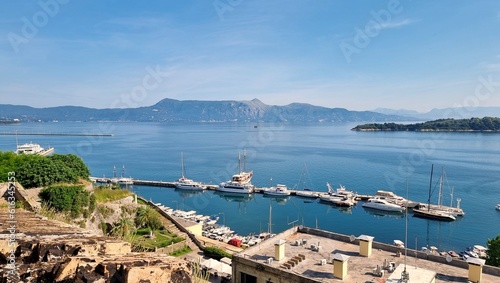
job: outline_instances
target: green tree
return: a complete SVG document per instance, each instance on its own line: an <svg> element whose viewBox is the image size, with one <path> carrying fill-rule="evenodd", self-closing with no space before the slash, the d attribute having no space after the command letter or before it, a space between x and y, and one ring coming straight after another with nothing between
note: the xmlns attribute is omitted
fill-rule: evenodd
<svg viewBox="0 0 500 283"><path fill-rule="evenodd" d="M136 230L135 224L132 218L131 218L124 214L122 214L120 219L116 222L114 224L112 230L111 228L111 233L112 235L122 239L126 238L132 235Z"/></svg>
<svg viewBox="0 0 500 283"><path fill-rule="evenodd" d="M488 265L496 266L500 266L500 235L497 235L496 238L488 239L487 244L487 248L488 248L487 252L486 263Z"/></svg>
<svg viewBox="0 0 500 283"><path fill-rule="evenodd" d="M136 214L136 223L141 227L148 227L153 230L156 230L162 227L161 217L158 212L149 206L140 206Z"/></svg>

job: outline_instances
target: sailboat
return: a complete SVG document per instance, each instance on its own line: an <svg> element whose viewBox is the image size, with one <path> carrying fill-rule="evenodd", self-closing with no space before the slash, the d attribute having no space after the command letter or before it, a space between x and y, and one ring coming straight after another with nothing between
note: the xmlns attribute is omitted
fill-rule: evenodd
<svg viewBox="0 0 500 283"><path fill-rule="evenodd" d="M438 204L437 206L431 206L430 202L432 191L433 164L432 163L431 172L429 190L428 198L428 202L426 206L417 209L413 209L414 216L417 217L445 221L452 221L456 220L456 216L452 213L448 211L441 209L442 193L442 185L443 173L440 181L440 190L439 195L440 193Z"/></svg>
<svg viewBox="0 0 500 283"><path fill-rule="evenodd" d="M224 182L220 183L216 189L217 191L244 194L248 194L253 193L255 187L251 184L251 180L253 176L253 171L246 172L246 149L244 152L244 157L243 170L241 170L241 161L240 154L238 154L238 173L233 175L231 180Z"/></svg>
<svg viewBox="0 0 500 283"><path fill-rule="evenodd" d="M313 191L312 192L310 188L305 185L306 179L309 179L306 164L304 164L304 168L300 179L299 181L299 185L300 184L302 180L304 183L304 187L301 189L297 188L297 189L294 187L296 195L300 197L311 198L317 198L319 197L319 193ZM298 185L297 183L296 188ZM304 179L304 180L301 179L305 178Z"/></svg>
<svg viewBox="0 0 500 283"><path fill-rule="evenodd" d="M181 153L181 178L174 182L174 186L178 189L183 190L198 191L202 191L206 189L206 186L199 182L196 182L192 180L185 177L185 173L184 162L183 153Z"/></svg>

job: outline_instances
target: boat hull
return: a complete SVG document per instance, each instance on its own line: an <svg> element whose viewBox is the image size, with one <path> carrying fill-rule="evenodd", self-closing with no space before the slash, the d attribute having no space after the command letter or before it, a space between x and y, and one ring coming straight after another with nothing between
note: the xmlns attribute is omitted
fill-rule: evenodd
<svg viewBox="0 0 500 283"><path fill-rule="evenodd" d="M416 217L429 219L443 221L452 221L456 220L456 217L450 214L428 210L424 210L414 209L412 214Z"/></svg>

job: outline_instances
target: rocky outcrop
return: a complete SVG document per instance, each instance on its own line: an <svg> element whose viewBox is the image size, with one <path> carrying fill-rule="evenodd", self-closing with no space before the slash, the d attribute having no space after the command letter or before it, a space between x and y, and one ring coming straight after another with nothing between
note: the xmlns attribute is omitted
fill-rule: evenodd
<svg viewBox="0 0 500 283"><path fill-rule="evenodd" d="M32 212L17 208L14 215L15 219L15 245L9 245L10 234L9 213L6 207L0 203L0 283L9 282L35 282L39 283L52 282L177 282L191 282L191 271L188 262L164 254L148 253L132 253L130 243L119 240L90 233L80 228L60 222L47 219ZM15 278L8 276L11 266L15 266Z"/></svg>

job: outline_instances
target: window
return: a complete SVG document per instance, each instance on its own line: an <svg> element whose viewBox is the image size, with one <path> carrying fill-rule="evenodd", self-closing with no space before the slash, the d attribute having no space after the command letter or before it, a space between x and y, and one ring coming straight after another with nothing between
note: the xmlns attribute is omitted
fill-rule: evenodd
<svg viewBox="0 0 500 283"><path fill-rule="evenodd" d="M243 272L240 273L241 278L240 282L243 283L257 283L257 277L247 274Z"/></svg>

